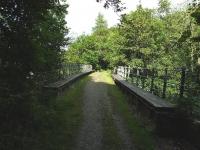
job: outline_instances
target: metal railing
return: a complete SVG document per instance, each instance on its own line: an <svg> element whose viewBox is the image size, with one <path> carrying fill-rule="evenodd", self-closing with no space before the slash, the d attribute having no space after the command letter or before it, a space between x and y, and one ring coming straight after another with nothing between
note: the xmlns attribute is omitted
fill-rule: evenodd
<svg viewBox="0 0 200 150"><path fill-rule="evenodd" d="M29 81L33 81L34 85L40 90L40 88L47 84L55 82L61 80L65 79L76 74L85 72L93 70L92 69L92 65L79 64L65 63L66 64L62 64L62 66L58 69L54 69L50 71L33 72L29 72L26 76L27 81L26 82L29 80ZM0 80L1 82L0 91L1 95L4 95L5 97L12 94L9 93L16 93L12 91L12 88L9 88L9 87L4 80Z"/></svg>
<svg viewBox="0 0 200 150"><path fill-rule="evenodd" d="M198 71L192 72L191 70L184 68L166 69L168 68L162 69L155 69L130 67L118 66L119 67L115 68L115 73L117 74L129 82L147 91L160 97L165 98L171 101L173 101L178 98L183 97L190 97L191 95L194 97L200 97L200 72Z"/></svg>
<svg viewBox="0 0 200 150"><path fill-rule="evenodd" d="M79 64L75 64L65 63L67 64L62 64L62 67L58 68L60 69L55 69L51 71L42 72L32 73L32 78L36 79L37 80L39 85L44 84L46 84L54 82L61 80L63 80L71 76L76 75L76 74L85 72L90 71L92 70L92 66L91 65Z"/></svg>

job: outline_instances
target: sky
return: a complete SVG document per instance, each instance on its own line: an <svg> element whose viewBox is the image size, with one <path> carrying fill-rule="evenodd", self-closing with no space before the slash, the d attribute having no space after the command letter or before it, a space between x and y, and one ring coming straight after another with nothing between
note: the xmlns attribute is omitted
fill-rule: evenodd
<svg viewBox="0 0 200 150"><path fill-rule="evenodd" d="M94 28L96 18L98 14L99 13L103 14L108 23L109 27L113 26L119 23L120 14L114 12L112 8L108 9L103 8L103 3L97 3L96 0L66 0L69 5L68 9L68 13L66 16L67 25L70 29L69 37L76 37L84 33L85 34L90 34L92 29L93 26ZM122 0L123 3L126 8L127 9L121 13L127 13L131 11L136 9L137 5L139 4L139 0ZM146 8L156 8L158 4L158 0L141 0L142 2L142 6ZM174 6L178 5L182 3L187 0L171 0L172 5Z"/></svg>

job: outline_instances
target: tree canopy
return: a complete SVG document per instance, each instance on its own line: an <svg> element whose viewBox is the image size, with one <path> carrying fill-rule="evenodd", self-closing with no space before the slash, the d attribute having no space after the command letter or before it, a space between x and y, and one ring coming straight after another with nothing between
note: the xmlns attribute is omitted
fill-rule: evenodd
<svg viewBox="0 0 200 150"><path fill-rule="evenodd" d="M117 64L121 64L133 66L148 67L155 67L160 68L164 67L173 68L180 66L185 66L189 68L193 68L196 66L198 54L198 47L196 43L191 39L191 36L197 34L198 30L197 31L198 26L194 24L194 19L190 15L187 10L172 10L170 4L169 0L160 0L158 9L146 9L141 6L138 6L137 10L131 12L127 14L121 15L120 22L117 26L110 28L107 27L106 22L101 14L97 17L96 22L91 35L81 36L81 38L90 38L90 45L92 45L91 41L93 41L93 47L88 49L99 55L97 56L103 59L103 62L107 64L106 66L112 67ZM70 54L74 45L78 45L79 41L80 40L76 40L69 48L67 55L71 56ZM87 41L86 44L82 43L83 45L87 45Z"/></svg>
<svg viewBox="0 0 200 150"><path fill-rule="evenodd" d="M59 68L62 62L64 47L68 41L66 37L68 30L66 26L65 15L67 14L67 10L68 5L62 4L63 0L56 1L52 0L1 0L0 3L0 115L0 119L2 123L0 126L0 133L3 138L0 139L0 147L5 150L10 149L25 149L26 146L32 149L31 142L24 141L24 139L32 141L36 140L32 136L35 132L34 128L37 127L38 121L41 127L42 118L41 120L36 114L39 110L41 117L53 110L48 107L48 110L40 109L43 107L41 103L44 102L44 97L41 96L43 83L48 79L48 76L56 76Z"/></svg>
<svg viewBox="0 0 200 150"><path fill-rule="evenodd" d="M30 72L34 72L35 75L38 72L50 70L55 69L59 65L61 60L62 47L66 45L67 41L65 37L68 31L65 20L66 11L67 5L61 4L62 1L46 0L42 1L38 0L34 1L30 0L2 0L0 3L0 60L0 72L1 82L3 82L6 87L5 88L13 89L15 91L27 89L26 85L26 81L30 83Z"/></svg>
<svg viewBox="0 0 200 150"><path fill-rule="evenodd" d="M104 3L104 7L106 8L113 7L114 9L114 11L118 12L123 10L124 9L126 8L122 6L124 5L123 4L121 0L95 0L98 2L103 2Z"/></svg>

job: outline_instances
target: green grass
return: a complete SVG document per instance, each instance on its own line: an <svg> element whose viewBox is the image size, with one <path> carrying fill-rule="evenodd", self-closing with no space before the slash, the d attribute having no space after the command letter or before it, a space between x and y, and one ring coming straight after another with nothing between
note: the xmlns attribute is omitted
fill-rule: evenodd
<svg viewBox="0 0 200 150"><path fill-rule="evenodd" d="M134 115L132 111L130 111L130 107L128 103L128 96L127 96L116 86L115 85L111 77L110 72L102 72L102 75L105 76L105 81L109 84L110 84L108 91L109 94L113 101L115 111L116 111L121 115L124 120L125 124L126 124L128 129L130 133L134 143L137 148L141 150L153 150L154 148L154 137L152 133L145 128L144 128L140 122Z"/></svg>
<svg viewBox="0 0 200 150"><path fill-rule="evenodd" d="M121 138L119 137L117 129L115 125L111 114L107 112L104 112L103 129L103 149L106 150L119 150L123 149L123 145L121 144L123 144Z"/></svg>
<svg viewBox="0 0 200 150"><path fill-rule="evenodd" d="M34 128L35 133L33 135L35 138L32 143L32 147L28 149L41 150L67 150L71 149L75 146L75 142L76 136L83 119L82 112L82 95L84 87L86 83L89 79L89 77L87 77L75 83L70 87L64 91L64 93L56 98L52 98L49 102L48 105L38 105L33 106L35 129Z"/></svg>

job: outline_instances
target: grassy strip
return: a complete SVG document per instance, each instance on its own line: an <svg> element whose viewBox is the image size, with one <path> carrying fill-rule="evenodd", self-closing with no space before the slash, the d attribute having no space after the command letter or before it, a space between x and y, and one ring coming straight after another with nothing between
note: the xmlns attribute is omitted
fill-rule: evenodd
<svg viewBox="0 0 200 150"><path fill-rule="evenodd" d="M107 76L106 82L113 86L110 86L109 87L109 95L113 98L114 102L114 106L116 111L123 117L124 121L125 122L132 137L135 145L138 149L143 150L153 150L154 148L154 138L152 133L143 127L142 126L140 122L135 118L133 113L130 111L128 101L128 96L127 96L116 86L113 85L115 85L111 77L110 73L108 73L108 72L104 74Z"/></svg>
<svg viewBox="0 0 200 150"><path fill-rule="evenodd" d="M71 149L74 147L76 138L77 132L81 124L83 118L82 113L82 100L81 102L83 90L86 83L89 79L89 77L87 77L75 83L70 87L64 91L63 95L60 96L56 98L57 99L52 98L49 103L48 106L36 105L33 107L34 117L35 127L36 127L34 135L36 139L34 141L31 149L44 150L62 150Z"/></svg>
<svg viewBox="0 0 200 150"><path fill-rule="evenodd" d="M103 149L106 150L119 150L123 149L122 141L119 135L118 136L118 132L113 120L111 113L107 112L104 112L103 129Z"/></svg>
<svg viewBox="0 0 200 150"><path fill-rule="evenodd" d="M102 124L103 128L103 142L102 140L103 146L102 150L121 150L122 148L122 141L119 135L118 134L117 127L115 125L112 114L111 110L108 105L104 104L106 105L103 109L103 120ZM103 72L98 73L101 81L104 81L105 86L108 86L107 81L106 73L105 71ZM106 101L105 100L101 100L105 102L104 103L109 103L106 98ZM104 87L106 88L108 87Z"/></svg>

